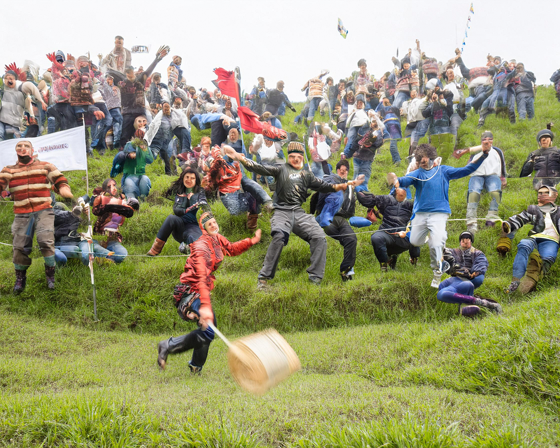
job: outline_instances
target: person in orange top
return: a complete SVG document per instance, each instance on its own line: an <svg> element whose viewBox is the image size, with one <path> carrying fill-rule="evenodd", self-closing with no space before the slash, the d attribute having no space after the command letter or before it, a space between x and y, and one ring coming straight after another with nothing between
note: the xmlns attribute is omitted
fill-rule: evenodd
<svg viewBox="0 0 560 448"><path fill-rule="evenodd" d="M12 226L13 242L13 259L16 275L16 282L13 290L16 295L24 290L26 283L26 272L32 262L29 256L32 250L33 235L36 234L37 242L44 258L47 283L48 288L53 290L55 286L54 212L52 210L51 187L64 198L73 198L67 179L63 175L53 164L39 160L33 157L34 149L30 141L22 140L17 143L15 148L18 159L17 164L4 167L0 173L0 193L9 189L14 201L14 208L15 218Z"/></svg>
<svg viewBox="0 0 560 448"><path fill-rule="evenodd" d="M179 316L186 321L197 321L198 328L183 336L175 337L159 342L157 363L161 370L165 368L168 355L181 353L193 348L193 357L189 363L189 367L192 373L199 373L206 361L210 344L214 338L214 332L208 324L212 323L216 326L216 322L211 303L210 292L214 288L215 272L223 260L224 256L238 256L260 241L261 237L261 230L257 229L254 237L245 239L232 243L219 233L219 227L211 212L205 212L200 217L199 222L202 232L202 236L190 245L191 253L186 262L184 270L180 277L180 284L175 286L174 299Z"/></svg>

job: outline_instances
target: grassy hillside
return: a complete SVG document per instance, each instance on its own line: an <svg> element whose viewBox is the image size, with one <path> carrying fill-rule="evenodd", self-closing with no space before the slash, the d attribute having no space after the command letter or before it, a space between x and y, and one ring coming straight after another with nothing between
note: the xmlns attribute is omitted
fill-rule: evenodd
<svg viewBox="0 0 560 448"><path fill-rule="evenodd" d="M300 357L304 370L262 398L249 397L236 386L227 370L224 344L216 341L201 378L188 376L188 355L170 358L168 371L160 374L155 366L157 340L189 331L190 327L178 318L171 301L172 288L177 282L186 258L178 255L178 244L170 238L160 258L144 257L165 217L171 213L171 202L161 196L172 179L164 175L160 160L147 168L154 187L147 201L123 229L124 243L131 255L122 265L95 266L99 321L94 321L89 270L76 260L56 273L57 291L45 291L41 255L35 250L26 291L18 297L11 294L14 279L10 246L0 246L0 334L4 343L0 349L0 446L220 446L465 446L558 446L558 416L560 409L560 310L557 290L558 266L554 267L532 296L509 296L502 292L510 281L514 253L502 261L494 250L498 231L484 228L476 234L475 246L485 251L491 266L479 294L499 300L504 306L503 316L487 315L472 321L457 317L456 306L443 304L435 299L427 248L423 249L418 267L412 267L403 253L394 272L381 274L370 243L371 232L378 226L358 230L358 256L355 281L342 284L338 274L343 251L338 242L328 238L327 271L321 288L308 283L305 270L309 262L309 246L293 236L281 257L278 272L269 292L256 292L256 278L270 239L268 218L259 219L264 241L243 255L223 261L212 298L220 329L233 337L272 327L283 333ZM558 103L552 89L539 88L535 120L511 125L503 118L489 117L485 128L494 131L494 144L504 150L510 175L517 176L528 152L536 148L535 134L549 121L560 122ZM536 199L530 179L509 178L500 209L503 219L521 210ZM448 245L454 247L464 226L465 215L467 178L452 183L450 198L453 213L448 228ZM406 166L393 167L387 145L375 161L369 191L388 193L384 175L391 170L403 175ZM244 217L231 217L220 202L212 205L223 234L233 241L248 236ZM90 186L99 185L109 174L112 154L90 160ZM460 147L479 144L481 131L476 129L477 117L471 115L460 129ZM11 243L12 204L0 202L0 242ZM67 173L75 196L86 193L83 171ZM292 112L283 121L285 128L303 135L305 128L292 125ZM485 195L478 213L483 218L490 201ZM448 159L445 163L462 167L467 160ZM398 145L402 156L408 154L407 140ZM207 132L192 134L195 144ZM526 235L526 228L515 241Z"/></svg>

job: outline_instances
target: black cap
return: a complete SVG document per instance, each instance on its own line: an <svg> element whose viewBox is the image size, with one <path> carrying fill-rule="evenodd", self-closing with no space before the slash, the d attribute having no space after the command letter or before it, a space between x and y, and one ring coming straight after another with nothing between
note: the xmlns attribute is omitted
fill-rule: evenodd
<svg viewBox="0 0 560 448"><path fill-rule="evenodd" d="M461 233L459 238L459 242L463 239L467 238L471 240L471 243L474 243L474 235L469 231L465 231Z"/></svg>

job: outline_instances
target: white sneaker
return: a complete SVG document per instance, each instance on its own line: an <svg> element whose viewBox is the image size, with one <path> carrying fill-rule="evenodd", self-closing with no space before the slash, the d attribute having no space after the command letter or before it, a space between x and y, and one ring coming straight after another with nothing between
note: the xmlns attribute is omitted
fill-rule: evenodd
<svg viewBox="0 0 560 448"><path fill-rule="evenodd" d="M433 270L433 272L434 276L430 286L437 289L439 286L441 282L442 272L439 270Z"/></svg>

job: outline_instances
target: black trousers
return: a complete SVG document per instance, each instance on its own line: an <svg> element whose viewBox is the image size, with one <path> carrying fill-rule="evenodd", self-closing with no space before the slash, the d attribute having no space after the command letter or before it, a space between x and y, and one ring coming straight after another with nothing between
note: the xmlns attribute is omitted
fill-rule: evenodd
<svg viewBox="0 0 560 448"><path fill-rule="evenodd" d="M339 241L344 249L344 257L340 267L341 272L345 271L353 267L355 263L356 257L357 237L346 219L340 216L335 216L332 223L328 226L323 228L326 234Z"/></svg>
<svg viewBox="0 0 560 448"><path fill-rule="evenodd" d="M132 113L130 114L123 114L123 121L120 142L120 146L122 149L135 133L134 124L135 119L139 116L144 115L143 113Z"/></svg>
<svg viewBox="0 0 560 448"><path fill-rule="evenodd" d="M389 257L393 255L398 255L408 250L411 258L418 258L420 254L420 248L410 244L408 238L401 238L397 235L392 235L383 231L378 231L372 235L371 240L376 257L381 264L389 261Z"/></svg>
<svg viewBox="0 0 560 448"><path fill-rule="evenodd" d="M198 239L203 234L198 224L194 223L186 223L181 217L174 215L169 215L165 220L158 232L157 236L160 240L167 241L171 234L178 243L184 242L190 244Z"/></svg>

